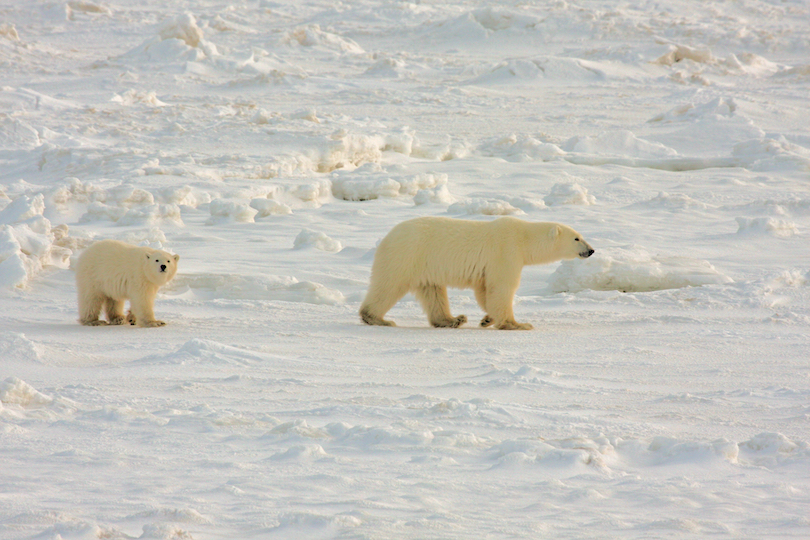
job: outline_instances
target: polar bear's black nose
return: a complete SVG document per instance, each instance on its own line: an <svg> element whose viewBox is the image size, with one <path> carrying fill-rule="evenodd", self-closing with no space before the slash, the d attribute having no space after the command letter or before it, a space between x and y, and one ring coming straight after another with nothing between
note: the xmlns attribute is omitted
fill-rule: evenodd
<svg viewBox="0 0 810 540"><path fill-rule="evenodd" d="M163 264L160 266L161 272L165 272L165 271L167 267L165 264Z"/></svg>
<svg viewBox="0 0 810 540"><path fill-rule="evenodd" d="M581 256L584 258L587 258L594 254L595 250L594 249L590 249L582 253L581 252Z"/></svg>

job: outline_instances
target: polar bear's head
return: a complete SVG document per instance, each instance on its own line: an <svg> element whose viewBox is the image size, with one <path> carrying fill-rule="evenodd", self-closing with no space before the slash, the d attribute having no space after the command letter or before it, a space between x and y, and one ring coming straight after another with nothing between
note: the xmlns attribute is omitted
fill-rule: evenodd
<svg viewBox="0 0 810 540"><path fill-rule="evenodd" d="M171 280L175 275L177 271L177 264L179 260L179 255L173 254L160 250L150 250L145 253L145 273L146 277L150 282L160 286L165 284Z"/></svg>
<svg viewBox="0 0 810 540"><path fill-rule="evenodd" d="M554 224L549 233L558 249L559 256L563 259L588 258L596 251L584 240L581 234L570 227L560 224Z"/></svg>

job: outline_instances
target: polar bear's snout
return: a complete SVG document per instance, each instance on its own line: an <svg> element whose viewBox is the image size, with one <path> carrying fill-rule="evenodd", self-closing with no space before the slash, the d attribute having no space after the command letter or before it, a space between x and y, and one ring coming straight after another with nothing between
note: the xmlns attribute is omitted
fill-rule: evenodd
<svg viewBox="0 0 810 540"><path fill-rule="evenodd" d="M590 245L590 244L580 237L575 240L581 244L581 249L579 253L579 258L588 258L593 255L595 251Z"/></svg>

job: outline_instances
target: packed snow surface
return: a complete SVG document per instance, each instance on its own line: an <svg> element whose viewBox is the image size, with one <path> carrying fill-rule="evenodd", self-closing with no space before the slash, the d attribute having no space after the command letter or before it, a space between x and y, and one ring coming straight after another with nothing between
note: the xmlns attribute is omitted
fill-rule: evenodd
<svg viewBox="0 0 810 540"><path fill-rule="evenodd" d="M0 1L0 539L355 539L810 538L810 4L804 0L672 1L330 1ZM536 330L508 333L469 325L457 330L431 328L411 295L389 313L398 328L365 327L358 316L376 246L395 223L427 214L488 221L505 215L571 224L597 249L593 258L525 269L515 303L516 316ZM156 313L166 328L84 327L77 323L74 261L90 243L107 237L179 253L179 275L157 296ZM452 311L477 321L482 315L471 291L451 291Z"/></svg>

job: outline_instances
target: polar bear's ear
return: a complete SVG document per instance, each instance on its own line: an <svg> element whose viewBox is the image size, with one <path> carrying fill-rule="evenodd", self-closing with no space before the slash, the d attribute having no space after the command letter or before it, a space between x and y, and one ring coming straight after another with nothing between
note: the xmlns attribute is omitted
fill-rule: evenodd
<svg viewBox="0 0 810 540"><path fill-rule="evenodd" d="M151 258L151 254L152 253L148 252L144 254L146 255L145 256L147 260Z"/></svg>
<svg viewBox="0 0 810 540"><path fill-rule="evenodd" d="M175 254L174 256L173 254L173 260L176 262L180 259L179 255Z"/></svg>
<svg viewBox="0 0 810 540"><path fill-rule="evenodd" d="M561 229L559 225L553 225L549 231L549 236L552 240L557 238L560 234L561 233Z"/></svg>

